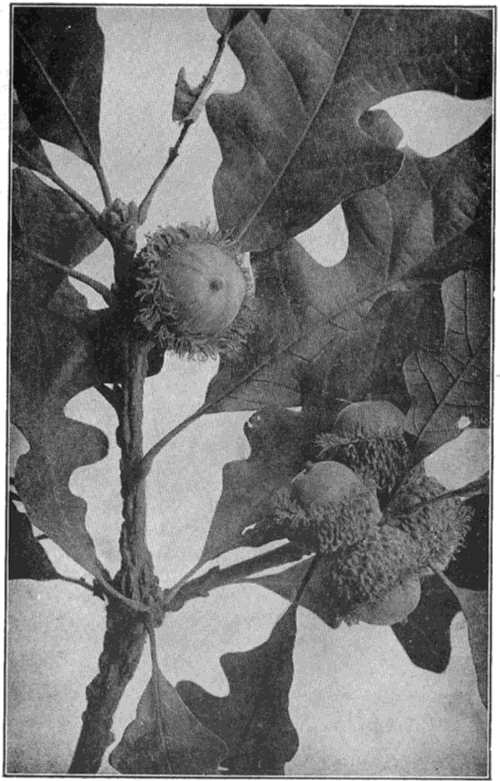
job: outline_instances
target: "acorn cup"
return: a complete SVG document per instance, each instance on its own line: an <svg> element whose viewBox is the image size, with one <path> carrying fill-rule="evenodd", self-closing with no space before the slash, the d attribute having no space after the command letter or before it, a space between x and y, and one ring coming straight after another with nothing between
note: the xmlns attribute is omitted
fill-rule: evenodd
<svg viewBox="0 0 500 781"><path fill-rule="evenodd" d="M376 486L379 499L383 506L407 469L410 461L410 453L404 435L404 426L405 416L398 408L388 401L363 401L350 404L339 413L335 421L332 431L320 435L317 439L320 457L328 456L348 466L363 479L373 481Z"/></svg>
<svg viewBox="0 0 500 781"><path fill-rule="evenodd" d="M444 570L461 547L467 534L471 519L471 510L459 497L438 498L447 491L438 481L426 474L423 462L411 471L395 493L385 511L384 522L389 525L402 530L418 543L422 555L426 560L428 566L435 569Z"/></svg>
<svg viewBox="0 0 500 781"><path fill-rule="evenodd" d="M137 268L135 297L136 303L135 323L155 342L181 355L204 357L214 357L220 352L225 353L239 350L253 326L252 306L254 289L253 278L250 266L245 264L233 245L223 239L221 235L204 227L182 224L176 228L170 226L160 229L148 236L146 245L136 257Z"/></svg>
<svg viewBox="0 0 500 781"><path fill-rule="evenodd" d="M325 461L314 464L308 463L305 469L293 478L290 487L277 492L270 513L262 523L269 536L275 538L284 537L304 548L305 552L331 553L344 544L351 544L362 538L380 522L381 513L376 496L348 467L333 461Z"/></svg>

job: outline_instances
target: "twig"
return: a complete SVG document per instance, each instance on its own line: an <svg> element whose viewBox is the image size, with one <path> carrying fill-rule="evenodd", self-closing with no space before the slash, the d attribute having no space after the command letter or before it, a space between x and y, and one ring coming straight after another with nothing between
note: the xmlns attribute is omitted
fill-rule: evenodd
<svg viewBox="0 0 500 781"><path fill-rule="evenodd" d="M183 575L175 585L166 592L163 601L163 608L165 609L174 599L185 584L190 581L193 576L203 565L204 561L199 561Z"/></svg>
<svg viewBox="0 0 500 781"><path fill-rule="evenodd" d="M60 271L60 272L85 284L99 294L109 306L113 299L111 291L107 286L87 275L71 268L67 267L60 263L27 246L22 245L17 242L13 242L13 246L22 251L28 251L33 258Z"/></svg>
<svg viewBox="0 0 500 781"><path fill-rule="evenodd" d="M148 614L152 612L151 607L142 603L137 600L129 598L117 590L104 579L99 579L99 582L108 594L136 613L144 614Z"/></svg>
<svg viewBox="0 0 500 781"><path fill-rule="evenodd" d="M59 580L81 586L83 588L89 591L95 596L95 591L93 587L89 584L82 578L74 578L67 576L62 575L58 573L57 578ZM40 536L36 539L40 540Z"/></svg>
<svg viewBox="0 0 500 781"><path fill-rule="evenodd" d="M193 122L192 120L187 120L183 125L174 146L170 147L168 156L166 162L153 182L149 190L139 206L138 221L141 226L145 221L152 201L168 170L178 156L180 148Z"/></svg>
<svg viewBox="0 0 500 781"><path fill-rule="evenodd" d="M420 502L412 506L405 511L413 514L421 509L451 498L470 498L474 496L486 493L484 489L488 486L482 477L460 488L449 490L442 494ZM389 510L388 515L390 518L390 504L387 509Z"/></svg>
<svg viewBox="0 0 500 781"><path fill-rule="evenodd" d="M298 606L301 599L305 590L313 575L320 558L317 553L313 558L309 567L297 590L296 594L292 603L293 606Z"/></svg>
<svg viewBox="0 0 500 781"><path fill-rule="evenodd" d="M140 464L137 475L138 479L142 478L148 474L156 457L167 444L177 436L186 428L206 413L213 409L222 401L243 385L256 374L289 349L303 338L303 334L289 342L278 351L268 356L256 366L211 402L207 402L202 405L189 416L168 432L156 443L155 443L145 455Z"/></svg>
<svg viewBox="0 0 500 781"><path fill-rule="evenodd" d="M265 553L224 568L215 566L199 577L185 583L171 599L169 590L164 591L164 609L171 610L176 610L190 599L205 596L213 589L235 583L244 583L247 577L263 571L272 567L294 562L304 557L304 552L292 543L288 543Z"/></svg>
<svg viewBox="0 0 500 781"><path fill-rule="evenodd" d="M156 725L161 746L162 759L165 764L163 772L172 773L172 769L168 754L168 749L162 717L160 681L160 670L158 661L155 630L151 620L146 620L146 628L149 636L152 667L151 676L155 706Z"/></svg>
<svg viewBox="0 0 500 781"><path fill-rule="evenodd" d="M174 145L170 147L167 159L141 203L139 207L138 218L139 225L142 225L145 221L153 199L167 172L178 156L180 148L190 128L196 121L188 116L182 125L178 138ZM217 44L217 50L208 72L201 82L199 95L196 102L203 100L207 90L210 86L224 50L229 34L229 27L227 27L219 38Z"/></svg>
<svg viewBox="0 0 500 781"><path fill-rule="evenodd" d="M33 155L20 144L14 140L13 144L31 164L35 170L37 170L56 184L85 211L97 229L99 229L99 214L95 207L91 204L55 173L52 169L45 166Z"/></svg>
<svg viewBox="0 0 500 781"><path fill-rule="evenodd" d="M96 155L86 136L73 113L69 107L64 97L59 90L46 70L43 64L25 37L19 29L15 29L15 34L17 35L35 63L40 73L56 97L74 129L91 165L95 172L100 185L106 207L111 205L111 193L104 172Z"/></svg>

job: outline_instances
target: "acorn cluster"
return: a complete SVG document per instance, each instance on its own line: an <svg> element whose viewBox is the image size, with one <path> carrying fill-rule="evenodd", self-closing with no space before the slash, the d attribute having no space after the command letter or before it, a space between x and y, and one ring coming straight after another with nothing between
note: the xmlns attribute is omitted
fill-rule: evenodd
<svg viewBox="0 0 500 781"><path fill-rule="evenodd" d="M458 498L439 499L446 489L427 475L422 464L408 473L409 452L389 446L384 453L387 443L403 438L402 413L387 402L364 402L346 407L337 419L334 431L349 435L352 448L363 443L351 462L355 468L335 460L325 460L308 464L291 482L289 489L278 492L268 515L261 523L277 538L286 538L303 548L305 553L315 552L328 562L328 589L334 599L336 612L347 623L364 622L390 624L403 620L417 607L421 594L420 579L435 569L444 569L463 542L470 520L466 508ZM393 492L382 514L377 495L387 496L398 481L399 485ZM369 439L374 447L365 446ZM342 454L347 455L352 451L345 449Z"/></svg>
<svg viewBox="0 0 500 781"><path fill-rule="evenodd" d="M135 321L155 343L180 355L214 357L219 353L228 353L239 349L253 327L253 279L250 266L245 264L235 248L217 232L211 232L207 227L184 224L162 227L148 236L146 244L136 257Z"/></svg>

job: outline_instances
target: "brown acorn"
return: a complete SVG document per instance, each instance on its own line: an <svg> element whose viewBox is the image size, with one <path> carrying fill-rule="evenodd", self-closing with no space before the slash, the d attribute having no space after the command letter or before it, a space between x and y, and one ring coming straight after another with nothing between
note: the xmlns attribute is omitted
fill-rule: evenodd
<svg viewBox="0 0 500 781"><path fill-rule="evenodd" d="M211 233L207 228L183 224L178 227L160 228L148 237L146 245L137 256L137 290L135 295L138 305L136 322L164 347L180 354L210 356L239 349L252 325L253 280L250 267L245 265L235 249L217 233Z"/></svg>

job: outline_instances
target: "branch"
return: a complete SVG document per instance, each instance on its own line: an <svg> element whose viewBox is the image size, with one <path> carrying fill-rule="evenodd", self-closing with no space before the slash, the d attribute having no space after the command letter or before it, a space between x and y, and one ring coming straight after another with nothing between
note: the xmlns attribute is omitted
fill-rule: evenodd
<svg viewBox="0 0 500 781"><path fill-rule="evenodd" d="M60 271L60 272L85 284L99 294L109 306L113 301L113 297L110 289L105 285L85 274L76 270L69 268L58 262L51 259L28 246L24 246L15 241L12 245L22 251L28 251L33 258Z"/></svg>
<svg viewBox="0 0 500 781"><path fill-rule="evenodd" d="M60 104L77 135L91 165L95 172L100 185L106 207L111 204L111 196L109 187L104 172L96 155L86 136L73 113L69 107L64 97L55 84L37 55L23 34L16 27L15 32L35 63L40 73L45 80Z"/></svg>
<svg viewBox="0 0 500 781"><path fill-rule="evenodd" d="M95 589L91 585L86 582L84 578L74 578L67 576L62 575L58 573L57 579L65 582L72 583L81 587L91 592L96 597ZM44 535L40 535L37 539L38 541Z"/></svg>
<svg viewBox="0 0 500 781"><path fill-rule="evenodd" d="M164 592L163 607L165 611L177 611L190 599L207 596L211 590L231 584L245 582L247 577L263 571L272 567L294 562L304 557L304 551L292 543L288 542L275 549L224 568L214 566L201 576L186 583L179 589L175 587Z"/></svg>
<svg viewBox="0 0 500 781"><path fill-rule="evenodd" d="M195 116L191 116L196 105L204 101L206 93L210 87L217 68L220 61L230 32L228 24L227 27L219 38L217 44L217 50L208 72L200 84L200 93L195 103L188 116L182 125L178 138L174 145L170 148L166 162L155 179L139 207L139 224L142 225L145 221L153 199L167 172L179 154L179 150L190 128L195 123Z"/></svg>
<svg viewBox="0 0 500 781"><path fill-rule="evenodd" d="M56 184L84 210L99 231L99 214L95 207L69 185L51 169L41 164L40 161L20 144L15 141L13 143L27 160L30 161L33 168L52 180Z"/></svg>
<svg viewBox="0 0 500 781"><path fill-rule="evenodd" d="M115 738L111 730L114 715L126 687L133 676L141 658L146 634L143 621L135 614L124 611L117 603L108 605L107 612L107 621L103 649L99 659L99 672L87 688L87 708L82 717L83 724L71 765L68 772L75 775L97 774L105 751Z"/></svg>
<svg viewBox="0 0 500 781"><path fill-rule="evenodd" d="M83 724L69 773L80 774L97 774L105 751L114 738L111 731L113 717L126 686L136 670L142 654L146 631L145 623L151 620L157 588L151 557L146 544L146 499L144 482L134 484L130 479L131 466L142 457L142 431L144 383L147 371L148 347L130 337L123 346L125 377L123 384L123 404L120 409L117 441L121 451L120 473L123 504L123 521L120 538L121 567L114 580L113 586L103 581L103 587L117 597L108 604L106 630L103 650L99 660L99 673L87 688L87 706L82 718ZM129 607L137 605L140 613L126 610L122 602Z"/></svg>

